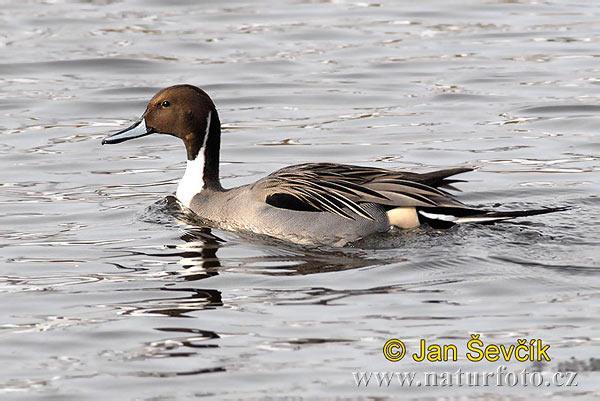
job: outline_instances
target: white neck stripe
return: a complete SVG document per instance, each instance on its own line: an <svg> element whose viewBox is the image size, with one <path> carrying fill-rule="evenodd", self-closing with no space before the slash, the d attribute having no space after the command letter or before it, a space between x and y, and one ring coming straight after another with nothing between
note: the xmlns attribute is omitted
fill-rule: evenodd
<svg viewBox="0 0 600 401"><path fill-rule="evenodd" d="M201 151L206 148L207 141L208 139L210 126L211 120L212 111L209 111L207 118L207 123L205 132L205 136L203 140L203 145L202 143Z"/></svg>
<svg viewBox="0 0 600 401"><path fill-rule="evenodd" d="M188 207L190 207L193 197L202 190L204 183L205 151L209 133L212 112L209 112L207 119L207 124L202 146L199 150L194 160L187 160L186 169L184 174L178 185L176 196L181 203Z"/></svg>

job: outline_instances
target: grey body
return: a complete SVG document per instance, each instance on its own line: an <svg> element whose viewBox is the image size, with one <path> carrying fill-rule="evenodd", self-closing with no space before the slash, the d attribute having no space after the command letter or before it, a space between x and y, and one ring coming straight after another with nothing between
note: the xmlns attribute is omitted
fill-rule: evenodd
<svg viewBox="0 0 600 401"><path fill-rule="evenodd" d="M325 244L341 246L375 233L386 232L391 228L385 209L377 204L363 204L374 220L358 217L353 220L328 212L312 212L292 210L275 207L265 203L264 196L252 191L252 185L246 185L227 190L204 190L193 197L189 208L202 219L219 228L232 231L241 231L262 234L300 244L310 245Z"/></svg>
<svg viewBox="0 0 600 401"><path fill-rule="evenodd" d="M307 163L285 167L251 184L230 189L203 187L191 200L187 206L202 219L219 228L234 231L242 231L265 235L301 244L325 244L340 246L353 242L372 234L390 231L392 224L388 210L400 208L410 210L416 216L416 206L442 205L456 207L465 207L447 193L439 190L434 187L449 184L446 177L471 170L467 168L453 169L421 174L349 165L326 163Z"/></svg>

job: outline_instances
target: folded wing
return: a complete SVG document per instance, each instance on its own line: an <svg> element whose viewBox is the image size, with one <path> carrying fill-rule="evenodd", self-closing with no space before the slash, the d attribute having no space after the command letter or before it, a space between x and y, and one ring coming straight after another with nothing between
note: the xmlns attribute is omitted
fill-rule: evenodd
<svg viewBox="0 0 600 401"><path fill-rule="evenodd" d="M457 181L446 178L472 169L466 168L443 170L422 174L396 171L378 168L326 163L310 163L286 167L256 182L252 189L264 197L265 202L273 206L293 210L318 211L334 213L348 219L364 218L373 219L363 204L372 203L381 205L388 209L399 207L460 208L468 207L440 188Z"/></svg>

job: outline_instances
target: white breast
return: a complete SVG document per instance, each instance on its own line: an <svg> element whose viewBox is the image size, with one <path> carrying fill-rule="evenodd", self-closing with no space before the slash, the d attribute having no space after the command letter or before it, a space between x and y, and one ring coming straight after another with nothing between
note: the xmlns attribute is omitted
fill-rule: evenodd
<svg viewBox="0 0 600 401"><path fill-rule="evenodd" d="M201 149L195 160L188 160L185 172L177 187L176 196L181 203L188 207L190 206L193 197L202 190L203 184L203 175L205 162L203 149Z"/></svg>
<svg viewBox="0 0 600 401"><path fill-rule="evenodd" d="M187 160L186 169L184 175L180 181L176 192L176 196L179 201L186 206L190 208L191 201L194 196L202 190L204 183L203 177L205 162L205 150L209 134L212 112L209 112L207 118L205 134L202 146L199 150L195 160Z"/></svg>

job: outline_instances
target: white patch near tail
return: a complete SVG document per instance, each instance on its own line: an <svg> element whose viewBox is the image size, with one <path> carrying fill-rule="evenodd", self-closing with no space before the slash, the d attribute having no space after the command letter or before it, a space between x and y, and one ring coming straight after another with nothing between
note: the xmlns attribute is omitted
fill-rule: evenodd
<svg viewBox="0 0 600 401"><path fill-rule="evenodd" d="M470 217L464 217L458 218L456 222L457 224L466 223L482 223L486 222L503 221L513 219L516 217L494 217L476 216L472 216Z"/></svg>
<svg viewBox="0 0 600 401"><path fill-rule="evenodd" d="M203 177L205 164L205 150L209 132L212 112L209 112L207 119L207 123L205 135L202 146L194 160L187 160L187 163L185 172L177 187L176 196L179 201L187 207L190 207L191 201L194 196L201 191L204 185Z"/></svg>
<svg viewBox="0 0 600 401"><path fill-rule="evenodd" d="M456 223L458 219L456 216L448 215L446 214L430 213L419 210L418 213L425 217L429 219Z"/></svg>
<svg viewBox="0 0 600 401"><path fill-rule="evenodd" d="M398 207L400 208L395 208L388 211L387 214L388 219L391 225L405 229L414 228L420 226L420 224L417 213L416 209L413 207Z"/></svg>
<svg viewBox="0 0 600 401"><path fill-rule="evenodd" d="M420 210L418 213L427 218L432 220L436 220L440 221L449 222L456 224L469 223L481 223L498 221L509 220L515 217L502 216L484 216L486 215L460 217L439 213L433 213L425 212Z"/></svg>

